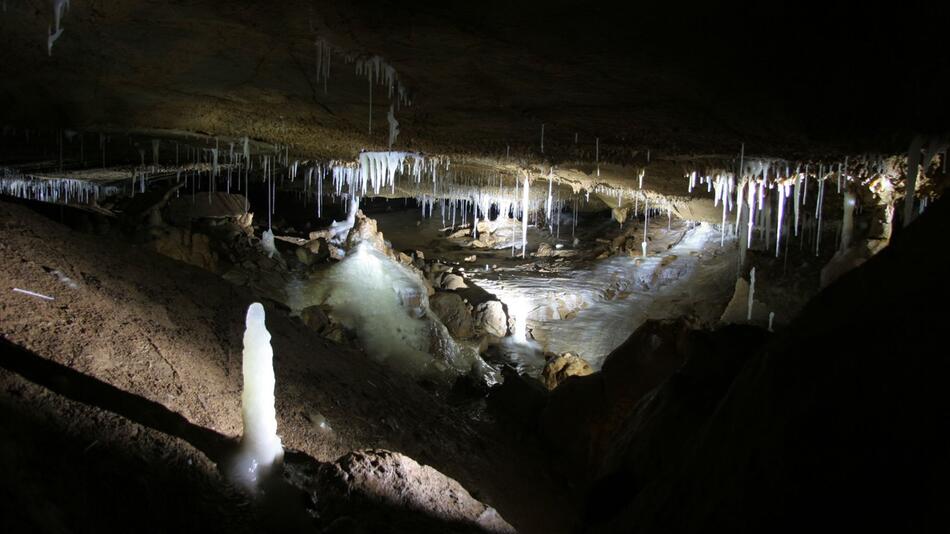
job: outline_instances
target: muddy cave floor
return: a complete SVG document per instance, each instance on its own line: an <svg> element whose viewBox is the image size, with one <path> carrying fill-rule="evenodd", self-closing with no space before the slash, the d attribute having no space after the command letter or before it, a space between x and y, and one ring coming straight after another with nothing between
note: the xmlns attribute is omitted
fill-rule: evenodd
<svg viewBox="0 0 950 534"><path fill-rule="evenodd" d="M333 523L268 523L274 512L261 509L222 478L214 464L240 433L240 364L244 309L260 296L209 273L120 240L76 232L19 204L1 203L0 210L2 284L56 296L52 302L14 293L0 303L5 353L0 372L4 430L0 460L8 473L1 493L13 512L3 518L10 531L39 526L43 531L127 528L142 517L155 518L154 529L259 531L289 526L332 530ZM658 386L651 402L673 402L684 351L678 339L693 338L672 326L638 334L646 339L674 339L672 353L664 342L638 357L637 334L623 343L645 316L611 333L620 338L602 351L633 355L627 359L545 397L525 381L514 381L487 414L447 402L443 393L386 368L356 350L321 338L275 301L265 301L276 356L278 429L297 466L329 464L354 449L396 450L451 477L522 532L566 532L588 529L593 497L604 491L603 475L651 443L623 450L650 417L639 412L632 430L628 421L636 401ZM471 280L496 292L531 293L554 280L564 284L567 272L596 273L598 265L619 259L634 264L631 253L595 260L598 247L622 234L618 224L608 219L578 227L579 246L559 240L577 256L512 259L510 249L477 252L475 262L466 261L472 250L440 239L433 220L420 222L414 210L369 211L396 249L417 250L466 268ZM719 299L708 316L720 314L733 289L735 256L718 249L719 235L701 235L700 228L659 217L650 244L671 264L706 255L714 270L680 269L659 315L673 317L709 294ZM619 513L620 525L652 503L663 518L665 490L662 486L628 498L646 501ZM418 531L464 531L472 525L396 522L388 528L410 525ZM764 342L760 334L733 337L756 340L738 351L753 369L751 354ZM708 289L687 295L676 283L708 278ZM617 394L618 368L633 365L632 378ZM529 323L537 338L544 340L546 319L534 318ZM529 242L555 244L553 237L532 228ZM703 237L697 245L675 254L691 235ZM112 515L91 512L103 502L114 503ZM601 295L593 309L615 300ZM683 430L658 434L660 443ZM638 410L669 410L647 403ZM614 531L617 524L608 523L599 530ZM717 405L711 397L703 409Z"/></svg>

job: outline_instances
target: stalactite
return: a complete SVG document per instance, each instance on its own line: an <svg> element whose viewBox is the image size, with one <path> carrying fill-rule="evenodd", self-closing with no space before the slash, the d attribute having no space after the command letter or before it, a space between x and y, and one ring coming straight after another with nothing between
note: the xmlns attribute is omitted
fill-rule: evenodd
<svg viewBox="0 0 950 534"><path fill-rule="evenodd" d="M816 227L815 250L815 255L818 256L820 252L820 241L821 235L822 215L823 201L825 185L825 180L819 175L818 190L818 195L816 207Z"/></svg>
<svg viewBox="0 0 950 534"><path fill-rule="evenodd" d="M649 198L645 198L644 221L643 240L641 244L642 253L642 257L646 259L647 253L647 237L649 221Z"/></svg>
<svg viewBox="0 0 950 534"><path fill-rule="evenodd" d="M526 257L527 236L529 201L529 176L525 172L523 188L522 209L522 258Z"/></svg>

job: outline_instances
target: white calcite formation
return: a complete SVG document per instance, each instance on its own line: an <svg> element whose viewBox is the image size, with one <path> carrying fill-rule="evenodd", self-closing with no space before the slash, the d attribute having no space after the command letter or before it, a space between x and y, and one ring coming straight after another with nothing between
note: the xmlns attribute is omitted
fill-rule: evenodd
<svg viewBox="0 0 950 534"><path fill-rule="evenodd" d="M91 204L96 202L100 197L117 194L120 189L114 186L103 185L80 179L35 176L22 174L13 169L3 167L0 171L0 194L31 200L43 202Z"/></svg>
<svg viewBox="0 0 950 534"><path fill-rule="evenodd" d="M54 0L53 3L54 25L48 29L47 45L48 47L48 55L51 56L53 44L62 36L64 29L61 25L61 21L64 15L65 11L69 9L69 0Z"/></svg>
<svg viewBox="0 0 950 534"><path fill-rule="evenodd" d="M275 242L275 238L272 230L268 229L262 233L261 241L261 245L264 250L267 254L269 258L273 257L277 252Z"/></svg>
<svg viewBox="0 0 950 534"><path fill-rule="evenodd" d="M271 336L265 327L265 312L261 303L252 303L248 309L246 317L246 328L243 340L243 373L244 387L242 395L242 416L244 430L239 451L234 463L233 474L236 481L251 491L256 490L260 482L283 458L283 448L277 432L275 405L275 376L273 368L273 352L270 342Z"/></svg>

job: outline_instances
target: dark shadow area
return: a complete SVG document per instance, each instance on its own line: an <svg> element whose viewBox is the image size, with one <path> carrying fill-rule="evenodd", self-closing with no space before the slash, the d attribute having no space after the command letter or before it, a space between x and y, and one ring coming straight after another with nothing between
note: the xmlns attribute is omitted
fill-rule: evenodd
<svg viewBox="0 0 950 534"><path fill-rule="evenodd" d="M238 447L235 441L212 430L194 425L178 414L153 401L131 394L106 383L34 354L2 338L0 344L4 356L0 360L0 365L22 376L27 379L69 399L114 413L144 426L184 440L205 454L208 458L217 463L222 461Z"/></svg>

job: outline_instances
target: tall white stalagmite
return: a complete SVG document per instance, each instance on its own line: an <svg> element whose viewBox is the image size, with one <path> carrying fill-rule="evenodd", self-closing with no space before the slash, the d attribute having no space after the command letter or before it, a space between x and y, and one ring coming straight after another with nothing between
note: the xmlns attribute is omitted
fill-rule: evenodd
<svg viewBox="0 0 950 534"><path fill-rule="evenodd" d="M277 430L274 389L275 389L275 377L273 367L273 352L270 342L271 337L265 326L265 312L261 303L253 303L248 309L246 317L246 328L243 340L243 371L244 387L242 395L242 416L244 430L239 451L235 465L235 474L240 482L253 490L262 477L283 458L283 449Z"/></svg>
<svg viewBox="0 0 950 534"><path fill-rule="evenodd" d="M519 298L509 303L509 310L514 319L515 323L512 336L517 343L527 343L527 326L528 304L524 300Z"/></svg>
<svg viewBox="0 0 950 534"><path fill-rule="evenodd" d="M750 281L748 299L748 305L747 320L750 321L752 320L753 312L754 296L755 288L755 268L753 267L750 272Z"/></svg>
<svg viewBox="0 0 950 534"><path fill-rule="evenodd" d="M529 206L529 178L526 172L523 187L522 210L522 258L526 257L527 237L528 218Z"/></svg>

